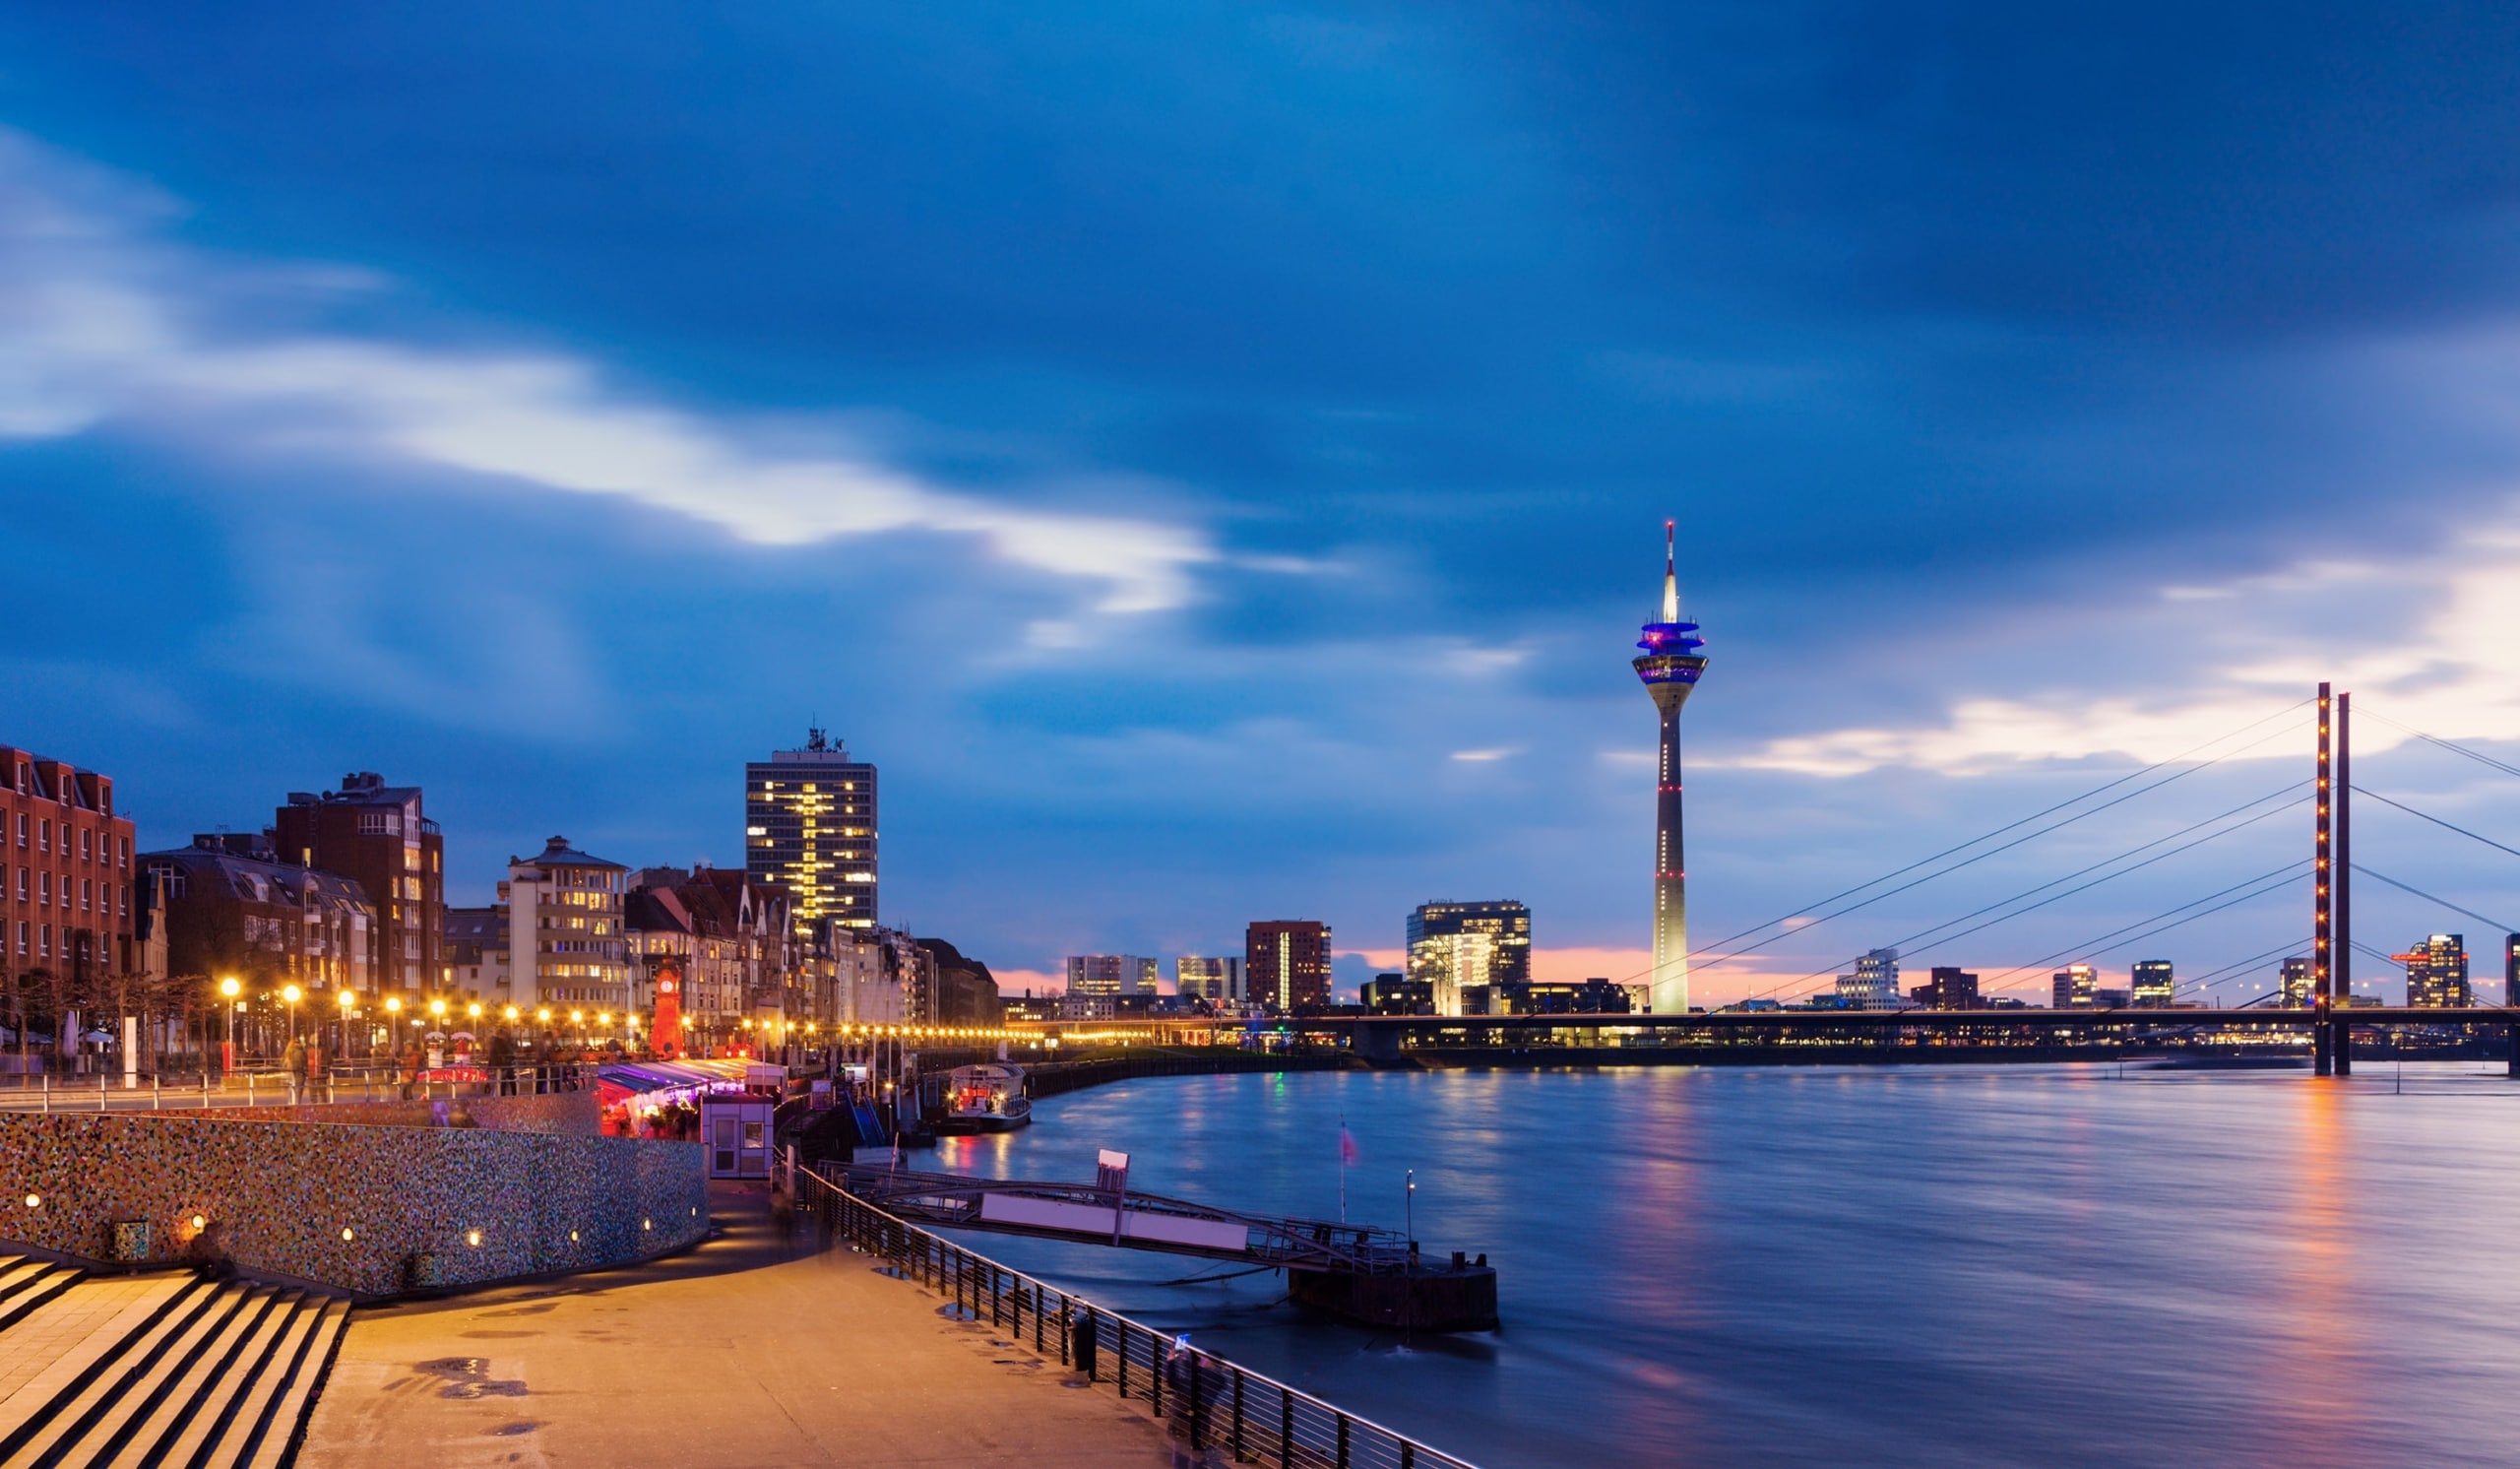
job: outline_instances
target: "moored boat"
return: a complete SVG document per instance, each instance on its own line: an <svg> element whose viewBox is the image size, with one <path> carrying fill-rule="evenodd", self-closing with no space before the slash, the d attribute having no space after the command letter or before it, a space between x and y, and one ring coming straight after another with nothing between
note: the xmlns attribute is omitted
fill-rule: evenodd
<svg viewBox="0 0 2520 1469"><path fill-rule="evenodd" d="M983 1063L958 1067L949 1073L946 1091L946 1110L937 1130L946 1134L995 1133L1014 1130L1030 1123L1031 1102L1024 1095L1024 1074L1021 1067L1002 1063Z"/></svg>

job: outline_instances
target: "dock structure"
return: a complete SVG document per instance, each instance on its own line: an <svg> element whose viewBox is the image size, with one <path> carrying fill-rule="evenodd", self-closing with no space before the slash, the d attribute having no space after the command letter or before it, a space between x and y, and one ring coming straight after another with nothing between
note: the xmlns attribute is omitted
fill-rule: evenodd
<svg viewBox="0 0 2520 1469"><path fill-rule="evenodd" d="M1464 1250L1434 1260L1423 1257L1416 1241L1390 1229L1303 1218L1250 1214L1131 1189L1107 1170L1095 1183L995 1180L959 1175L895 1171L872 1166L835 1165L823 1171L824 1181L895 1217L923 1226L973 1230L1195 1256L1286 1271L1292 1299L1364 1325L1435 1332L1486 1331L1498 1325L1496 1272L1482 1254L1472 1260Z"/></svg>

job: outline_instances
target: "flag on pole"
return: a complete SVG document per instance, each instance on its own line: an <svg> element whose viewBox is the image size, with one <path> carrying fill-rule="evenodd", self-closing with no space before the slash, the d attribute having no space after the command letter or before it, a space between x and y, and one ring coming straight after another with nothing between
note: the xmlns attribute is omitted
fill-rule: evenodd
<svg viewBox="0 0 2520 1469"><path fill-rule="evenodd" d="M1340 1131L1340 1147L1341 1161L1343 1165L1354 1165L1359 1160L1359 1151L1352 1134L1343 1122Z"/></svg>

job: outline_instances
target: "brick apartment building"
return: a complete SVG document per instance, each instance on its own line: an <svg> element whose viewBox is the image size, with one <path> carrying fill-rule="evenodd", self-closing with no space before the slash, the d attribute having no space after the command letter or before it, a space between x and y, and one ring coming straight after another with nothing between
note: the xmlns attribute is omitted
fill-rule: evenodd
<svg viewBox="0 0 2520 1469"><path fill-rule="evenodd" d="M63 1007L94 1002L106 988L128 980L137 971L134 944L134 824L116 813L112 778L14 747L0 745L0 990L5 990L13 1019L28 1006L48 1015Z"/></svg>
<svg viewBox="0 0 2520 1469"><path fill-rule="evenodd" d="M281 860L262 834L197 834L191 847L143 855L140 865L159 885L168 941L167 964L172 975L212 980L233 976L259 993L292 982L311 991L372 989L374 908L356 881ZM318 1001L318 1011L329 1015L329 1005Z"/></svg>
<svg viewBox="0 0 2520 1469"><path fill-rule="evenodd" d="M346 774L338 792L291 793L277 810L270 838L278 860L351 878L376 910L366 989L411 992L434 991L449 981L442 952L446 923L442 870L443 843L437 823L425 816L420 787L391 787L375 772Z"/></svg>

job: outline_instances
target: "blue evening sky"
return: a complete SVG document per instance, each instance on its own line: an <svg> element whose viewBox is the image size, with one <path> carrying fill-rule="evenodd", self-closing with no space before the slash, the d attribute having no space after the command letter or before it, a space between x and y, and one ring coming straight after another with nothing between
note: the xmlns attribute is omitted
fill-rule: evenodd
<svg viewBox="0 0 2520 1469"><path fill-rule="evenodd" d="M2520 756L2520 10L2464 5L867 6L19 4L0 12L0 737L115 774L152 846L263 822L279 797L365 768L425 786L464 901L551 832L625 862L740 862L740 764L821 721L883 768L884 916L1023 976L1076 951L1235 952L1250 918L1331 920L1349 984L1390 959L1415 902L1513 895L1533 905L1544 974L1635 976L1648 936L1653 716L1624 660L1658 590L1662 520L1680 521L1684 595L1716 661L1689 712L1692 905L1702 945L2286 708L2326 675L2398 724ZM1706 999L1792 982L2304 778L2308 729L2299 713L2210 748L2240 756L2155 795L1698 976ZM1914 958L2038 982L2058 953L2212 970L2305 935L2307 893L2291 887L2125 950L2103 936L2306 854L2306 817L2290 814ZM2520 922L2520 860L2376 807L2359 830L2365 862L2498 923ZM2364 782L2520 846L2520 782L2366 721ZM2386 946L2485 924L2392 891L2358 926Z"/></svg>

